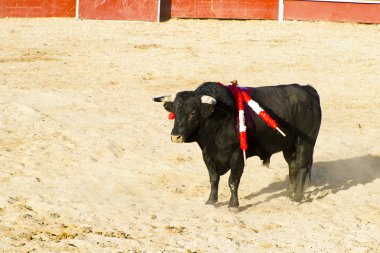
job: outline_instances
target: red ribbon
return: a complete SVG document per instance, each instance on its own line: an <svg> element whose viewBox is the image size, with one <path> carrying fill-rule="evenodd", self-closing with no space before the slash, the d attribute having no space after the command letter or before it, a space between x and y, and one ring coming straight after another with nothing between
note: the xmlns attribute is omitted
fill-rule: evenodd
<svg viewBox="0 0 380 253"><path fill-rule="evenodd" d="M233 95L235 100L237 101L238 110L240 111L244 111L244 102L247 103L253 99L250 96L244 89L237 87L237 81L232 81L231 83L232 85L227 86ZM272 118L270 116L267 112L263 110L258 114L260 118L265 121L267 125L273 129L277 129L278 125L276 121ZM240 146L243 151L247 150L248 147L246 133L247 132L244 131L240 132ZM239 127L242 123L245 128L245 122L239 122ZM219 85L223 85L224 84L218 83Z"/></svg>
<svg viewBox="0 0 380 253"><path fill-rule="evenodd" d="M265 111L261 111L259 114L259 115L267 124L269 126L273 129L276 129L278 126L277 122L269 116L269 114Z"/></svg>
<svg viewBox="0 0 380 253"><path fill-rule="evenodd" d="M174 112L171 112L168 116L169 121L170 120L172 120L176 117L175 116Z"/></svg>
<svg viewBox="0 0 380 253"><path fill-rule="evenodd" d="M235 100L237 101L237 106L239 111L243 111L244 113L244 94L245 92L241 89L237 87L237 82L232 82L232 85L228 86L228 87L233 95ZM240 131L239 133L240 147L243 151L247 150L248 148L246 133L246 131ZM245 123L243 118L243 122L239 122L239 126L243 126L245 129Z"/></svg>

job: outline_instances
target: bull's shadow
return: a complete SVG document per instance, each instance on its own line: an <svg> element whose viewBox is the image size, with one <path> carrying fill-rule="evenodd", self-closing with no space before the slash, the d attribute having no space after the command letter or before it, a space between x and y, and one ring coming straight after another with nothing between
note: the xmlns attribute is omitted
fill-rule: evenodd
<svg viewBox="0 0 380 253"><path fill-rule="evenodd" d="M311 183L308 183L305 188L305 201L310 202L316 199L321 199L330 194L335 194L340 191L347 190L352 187L360 184L364 185L372 182L380 177L380 156L366 155L361 157L323 162L314 162L311 177ZM242 211L249 208L282 196L287 196L287 192L286 190L289 180L288 178L282 181L273 183L258 192L252 193L242 198L250 200L263 194L270 194L265 200L243 206L239 209Z"/></svg>

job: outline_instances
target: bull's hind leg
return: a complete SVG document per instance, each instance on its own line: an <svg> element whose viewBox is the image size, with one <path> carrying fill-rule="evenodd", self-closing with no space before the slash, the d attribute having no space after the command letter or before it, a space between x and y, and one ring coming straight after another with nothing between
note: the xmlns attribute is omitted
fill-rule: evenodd
<svg viewBox="0 0 380 253"><path fill-rule="evenodd" d="M288 195L291 199L292 198L295 191L295 188L297 180L297 176L296 157L296 151L295 147L293 147L289 149L283 151L283 155L285 159L288 164L289 170L289 182L287 192L288 190Z"/></svg>
<svg viewBox="0 0 380 253"><path fill-rule="evenodd" d="M301 202L303 200L304 192L304 187L307 176L310 173L312 165L313 159L314 145L302 140L301 141L300 137L297 143L296 161L296 165L298 173L297 174L297 178L295 187L295 191L293 200L297 202Z"/></svg>

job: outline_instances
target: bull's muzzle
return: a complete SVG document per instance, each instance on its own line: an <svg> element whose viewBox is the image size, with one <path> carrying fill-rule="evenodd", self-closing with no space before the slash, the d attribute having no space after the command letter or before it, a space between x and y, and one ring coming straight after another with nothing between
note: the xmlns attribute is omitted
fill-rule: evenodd
<svg viewBox="0 0 380 253"><path fill-rule="evenodd" d="M183 137L184 136L178 135L171 135L171 138L172 142L178 143L182 143L184 142Z"/></svg>

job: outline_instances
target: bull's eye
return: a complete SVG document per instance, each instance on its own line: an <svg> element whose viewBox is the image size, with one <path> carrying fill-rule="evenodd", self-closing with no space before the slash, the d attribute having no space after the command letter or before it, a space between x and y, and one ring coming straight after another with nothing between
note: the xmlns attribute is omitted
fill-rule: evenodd
<svg viewBox="0 0 380 253"><path fill-rule="evenodd" d="M191 111L193 112L189 113L189 117L193 117L197 115L197 112L195 111Z"/></svg>

